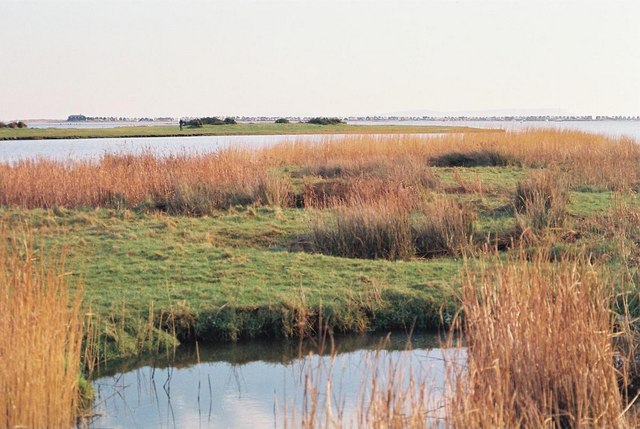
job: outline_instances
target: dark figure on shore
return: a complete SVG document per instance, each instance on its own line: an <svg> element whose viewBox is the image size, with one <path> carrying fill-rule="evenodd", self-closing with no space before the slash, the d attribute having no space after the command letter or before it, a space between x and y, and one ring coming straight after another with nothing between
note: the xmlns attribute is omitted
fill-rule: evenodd
<svg viewBox="0 0 640 429"><path fill-rule="evenodd" d="M181 119L180 118L179 125L181 132L183 129L184 121Z"/></svg>

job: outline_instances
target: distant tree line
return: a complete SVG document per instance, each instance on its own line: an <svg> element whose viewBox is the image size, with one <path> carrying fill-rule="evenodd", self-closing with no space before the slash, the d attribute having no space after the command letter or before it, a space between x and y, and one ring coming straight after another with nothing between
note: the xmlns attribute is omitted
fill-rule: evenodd
<svg viewBox="0 0 640 429"><path fill-rule="evenodd" d="M342 124L346 123L342 119L335 117L314 117L307 120L306 123L322 125L331 125ZM280 124L290 124L290 119L282 117L275 120L275 123Z"/></svg>
<svg viewBox="0 0 640 429"><path fill-rule="evenodd" d="M181 124L184 126L196 128L200 128L206 125L233 125L238 123L234 118L230 117L226 117L224 120L217 117L203 117L199 118L183 121L185 120L181 120Z"/></svg>
<svg viewBox="0 0 640 429"><path fill-rule="evenodd" d="M14 128L12 129L19 128L27 128L28 126L27 124L22 121L13 121L8 123L0 122L0 128Z"/></svg>
<svg viewBox="0 0 640 429"><path fill-rule="evenodd" d="M313 117L315 118L311 118L306 122L311 124L326 125L331 125L342 124L345 122L341 119L336 117Z"/></svg>
<svg viewBox="0 0 640 429"><path fill-rule="evenodd" d="M67 119L67 122L75 122L86 121L91 119L84 115L69 115Z"/></svg>

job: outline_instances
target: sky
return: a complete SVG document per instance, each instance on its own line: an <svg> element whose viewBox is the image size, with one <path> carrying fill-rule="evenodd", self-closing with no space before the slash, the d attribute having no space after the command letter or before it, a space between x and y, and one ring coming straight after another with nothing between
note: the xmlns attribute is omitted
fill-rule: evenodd
<svg viewBox="0 0 640 429"><path fill-rule="evenodd" d="M306 116L314 115L341 116L425 112L475 112L547 110L577 114L640 115L640 0L609 0L591 1L541 0L431 0L413 1L397 0L341 1L321 0L258 1L242 0L0 0L0 120L47 118L65 118L71 114L136 117L225 115Z"/></svg>

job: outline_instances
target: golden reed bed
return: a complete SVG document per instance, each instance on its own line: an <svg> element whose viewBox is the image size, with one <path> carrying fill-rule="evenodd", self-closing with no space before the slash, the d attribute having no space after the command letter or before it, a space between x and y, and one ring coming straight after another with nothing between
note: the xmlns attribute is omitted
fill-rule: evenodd
<svg viewBox="0 0 640 429"><path fill-rule="evenodd" d="M517 165L531 167L558 166L571 176L572 183L618 190L636 187L640 181L640 146L630 139L618 139L572 131L544 130L531 130L518 132L470 134L430 137L406 135L396 136L359 136L327 137L317 143L290 142L255 150L226 149L210 155L180 155L163 158L152 155L103 155L98 161L63 162L40 159L0 165L0 204L29 208L74 207L137 206L151 201L162 206L181 205L186 200L208 200L213 208L248 202L291 205L295 202L291 195L292 179L280 171L285 167L304 168L311 172L338 169L366 174L374 167L376 174L401 182L432 166L450 162L451 157L462 156L497 165Z"/></svg>

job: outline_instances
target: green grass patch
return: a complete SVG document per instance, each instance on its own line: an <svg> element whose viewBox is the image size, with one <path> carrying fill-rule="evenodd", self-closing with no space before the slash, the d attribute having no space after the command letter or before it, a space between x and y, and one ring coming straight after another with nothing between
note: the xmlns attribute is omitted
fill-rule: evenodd
<svg viewBox="0 0 640 429"><path fill-rule="evenodd" d="M112 321L112 330L118 331L119 322L127 325L123 330L135 337L137 329L141 329L151 303L157 316L164 314L165 328L170 331L176 326L178 337L184 339L196 337L205 340L295 336L301 334L313 334L321 317L336 332L360 332L377 329L409 328L414 322L418 328L436 328L440 323L441 306L450 315L454 308L452 292L462 262L452 259L399 261L347 259L287 250L292 239L305 231L308 213L301 210L251 209L223 212L216 217L188 218L110 210L2 210L2 218L12 226L32 224L37 241L47 248L66 248L67 271L72 279L83 279L86 305L102 319ZM120 354L133 353L136 349L132 339L124 339L120 333Z"/></svg>

